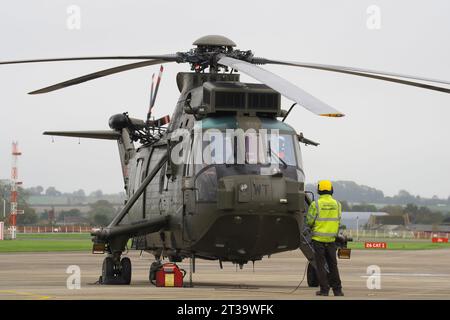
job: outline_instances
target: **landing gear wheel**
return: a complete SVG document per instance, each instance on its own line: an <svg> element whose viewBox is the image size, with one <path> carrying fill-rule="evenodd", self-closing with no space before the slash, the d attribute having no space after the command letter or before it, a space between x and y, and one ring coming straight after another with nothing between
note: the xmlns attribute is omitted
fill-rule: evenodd
<svg viewBox="0 0 450 320"><path fill-rule="evenodd" d="M132 270L130 258L126 257L122 258L118 264L115 261L113 257L106 257L103 262L102 269L102 275L99 281L101 284L110 285L129 285L131 281L131 276Z"/></svg>
<svg viewBox="0 0 450 320"><path fill-rule="evenodd" d="M102 269L101 283L107 284L111 282L114 278L114 262L112 257L107 257L103 260Z"/></svg>
<svg viewBox="0 0 450 320"><path fill-rule="evenodd" d="M127 257L123 257L120 262L121 268L121 277L123 281L123 284L129 285L131 281L132 268L130 259Z"/></svg>
<svg viewBox="0 0 450 320"><path fill-rule="evenodd" d="M149 279L150 283L155 284L156 278L156 273L158 270L162 265L163 264L159 261L156 261L151 264L149 272Z"/></svg>
<svg viewBox="0 0 450 320"><path fill-rule="evenodd" d="M318 287L319 285L319 284L316 271L315 269L311 263L309 263L307 269L307 282L309 287Z"/></svg>

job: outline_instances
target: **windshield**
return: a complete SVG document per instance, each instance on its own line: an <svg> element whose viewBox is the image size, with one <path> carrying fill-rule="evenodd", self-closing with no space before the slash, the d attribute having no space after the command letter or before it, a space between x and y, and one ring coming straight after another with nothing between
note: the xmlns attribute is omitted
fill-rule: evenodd
<svg viewBox="0 0 450 320"><path fill-rule="evenodd" d="M195 164L203 167L210 164L251 164L288 166L293 166L302 169L302 165L300 151L298 142L295 136L288 134L273 134L250 132L243 134L225 134L220 131L205 132L201 141L195 141L194 144L196 159ZM201 144L201 153L200 149Z"/></svg>
<svg viewBox="0 0 450 320"><path fill-rule="evenodd" d="M252 133L243 135L226 135L219 130L203 135L202 139L194 139L192 157L189 161L193 167L191 173L196 176L195 183L197 189L201 191L197 193L197 201L216 201L217 184L219 179L226 176L247 175L279 175L299 181L304 183L304 176L299 143L296 136L291 134L277 134L273 135Z"/></svg>
<svg viewBox="0 0 450 320"><path fill-rule="evenodd" d="M226 176L247 175L278 175L302 182L305 180L303 170L299 143L296 136L291 134L271 134L251 132L244 135L228 135L216 129L204 135L200 138L194 138L192 153L189 162L194 167L188 171L195 175L195 186L197 190L197 201L204 202L216 202L218 183L219 179Z"/></svg>

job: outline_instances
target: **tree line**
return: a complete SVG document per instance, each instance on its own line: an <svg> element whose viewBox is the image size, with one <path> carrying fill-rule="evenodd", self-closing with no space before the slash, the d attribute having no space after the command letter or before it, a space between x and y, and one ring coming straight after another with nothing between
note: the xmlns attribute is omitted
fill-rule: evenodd
<svg viewBox="0 0 450 320"><path fill-rule="evenodd" d="M68 221L75 219L83 224L95 226L106 226L112 219L115 215L117 210L111 202L107 200L98 198L107 197L111 197L114 199L123 199L125 194L110 195L106 195L100 190L95 191L87 195L82 189L69 193L63 193L57 190L53 187L50 187L45 190L40 186L23 189L22 187L18 187L18 208L25 213L17 215L17 225L42 225L63 224ZM51 210L47 210L43 212L36 212L36 210L30 207L28 200L29 196L71 196L80 200L78 203L85 203L87 198L100 199L93 202L89 203L89 209L87 213L83 213L78 209L65 210L55 213ZM8 219L11 208L10 201L10 184L0 181L0 193L1 207L0 221L4 221ZM3 199L5 202L5 218L3 214Z"/></svg>
<svg viewBox="0 0 450 320"><path fill-rule="evenodd" d="M400 190L398 194L392 197L386 197L381 190L358 184L352 181L333 181L334 191L334 197L340 201L342 206L342 210L346 212L384 212L390 215L401 215L408 214L410 222L414 224L450 224L450 212L446 212L442 210L431 210L428 206L435 206L444 205L446 209L450 202L450 197L447 199L441 199L436 196L429 198L423 198L419 196L414 196L404 190ZM312 184L307 184L306 190L313 192L317 198L316 186Z"/></svg>
<svg viewBox="0 0 450 320"><path fill-rule="evenodd" d="M411 203L406 205L389 205L377 208L375 205L369 204L356 204L352 205L345 201L340 201L342 206L342 211L347 212L382 212L386 213L390 215L401 215L408 214L410 222L413 224L450 224L450 213L446 213L441 211L434 211L427 207L423 206L418 206Z"/></svg>
<svg viewBox="0 0 450 320"><path fill-rule="evenodd" d="M385 196L383 191L367 186L358 184L352 181L333 181L334 191L334 197L339 200L344 200L350 203L367 203L376 204L399 205L413 204L419 206L427 206L450 205L450 196L446 199L440 198L436 195L430 198L425 198L418 195L413 195L405 190L400 190L396 196ZM305 188L309 191L316 192L316 185L312 184L307 184Z"/></svg>
<svg viewBox="0 0 450 320"><path fill-rule="evenodd" d="M89 205L89 210L86 214L82 213L79 209L64 210L58 213L53 222L64 224L70 221L75 218L83 224L86 224L94 226L107 226L113 218L117 213L117 209L110 202L106 200L99 200ZM41 221L48 222L49 212L41 213Z"/></svg>

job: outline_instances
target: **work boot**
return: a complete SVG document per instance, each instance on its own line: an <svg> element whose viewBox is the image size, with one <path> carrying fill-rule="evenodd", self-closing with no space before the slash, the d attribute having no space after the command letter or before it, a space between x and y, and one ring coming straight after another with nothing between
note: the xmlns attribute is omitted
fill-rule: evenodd
<svg viewBox="0 0 450 320"><path fill-rule="evenodd" d="M334 296L344 296L344 294L342 290L343 289L333 289Z"/></svg>
<svg viewBox="0 0 450 320"><path fill-rule="evenodd" d="M323 291L321 290L316 292L316 296L329 296L329 292L327 291Z"/></svg>

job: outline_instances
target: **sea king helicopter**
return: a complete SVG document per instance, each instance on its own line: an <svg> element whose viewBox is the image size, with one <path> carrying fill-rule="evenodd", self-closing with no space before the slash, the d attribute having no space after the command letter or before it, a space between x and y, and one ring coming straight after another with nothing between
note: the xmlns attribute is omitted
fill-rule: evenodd
<svg viewBox="0 0 450 320"><path fill-rule="evenodd" d="M132 249L145 251L155 255L155 260L150 267L150 280L154 279L155 273L164 258L176 263L188 258L195 273L195 258L217 260L222 268L222 262L231 262L240 266L280 252L300 249L308 260L308 285L316 286L314 257L309 229L304 222L305 213L314 196L305 193L305 177L302 165L300 143L318 146L316 142L306 138L285 121L294 106L298 105L320 116L343 117L342 113L283 78L259 66L269 64L316 69L365 77L449 93L448 81L349 67L311 63L284 61L255 57L251 51L237 50L234 42L221 35L210 35L199 38L192 44L196 47L186 52L159 55L88 57L26 60L0 62L6 64L84 60L142 60L82 76L34 91L29 94L46 93L109 75L133 69L172 62L190 64L190 72L177 73L176 81L180 94L173 115L154 120L151 115L159 85L161 72L152 93L147 118L143 120L130 117L127 113L113 115L109 120L110 130L92 131L63 131L43 132L47 135L113 140L117 142L127 199L123 207L108 226L93 232L93 253L107 253L102 266L101 284L131 284L131 260L123 256L130 238ZM295 103L287 111L281 108L281 94ZM262 83L242 83L238 72L248 75ZM338 237L341 247L346 245L346 237Z"/></svg>

